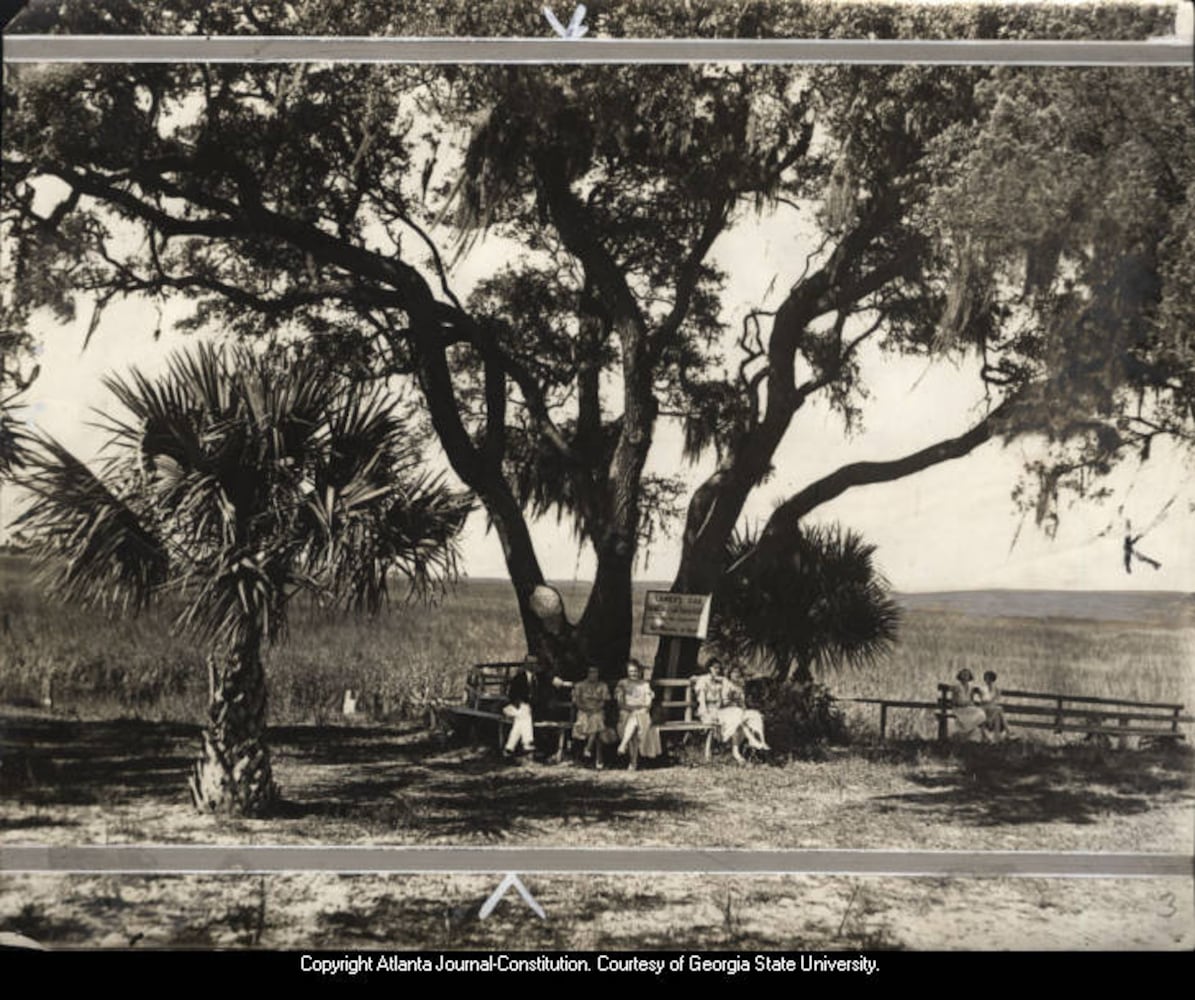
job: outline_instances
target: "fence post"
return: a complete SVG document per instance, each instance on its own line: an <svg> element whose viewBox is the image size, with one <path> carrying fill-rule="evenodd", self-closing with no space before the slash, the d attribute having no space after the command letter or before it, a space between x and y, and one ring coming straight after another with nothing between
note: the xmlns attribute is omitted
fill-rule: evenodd
<svg viewBox="0 0 1195 1000"><path fill-rule="evenodd" d="M948 721L947 716L948 706L948 689L940 686L938 722L938 738L939 742L946 742L948 738Z"/></svg>
<svg viewBox="0 0 1195 1000"><path fill-rule="evenodd" d="M880 738L882 743L885 740L887 715L888 706L887 702L881 702L880 709Z"/></svg>
<svg viewBox="0 0 1195 1000"><path fill-rule="evenodd" d="M1128 739L1127 731L1131 721L1126 717L1121 716L1119 720L1119 727L1126 732L1118 737L1118 749L1124 750L1128 748Z"/></svg>
<svg viewBox="0 0 1195 1000"><path fill-rule="evenodd" d="M1057 697L1057 713L1055 722L1056 726L1056 733L1062 733L1063 717L1063 709L1064 699L1061 697Z"/></svg>
<svg viewBox="0 0 1195 1000"><path fill-rule="evenodd" d="M1182 706L1179 706L1174 709L1174 718L1172 724L1172 732L1178 735L1179 729L1179 722Z"/></svg>

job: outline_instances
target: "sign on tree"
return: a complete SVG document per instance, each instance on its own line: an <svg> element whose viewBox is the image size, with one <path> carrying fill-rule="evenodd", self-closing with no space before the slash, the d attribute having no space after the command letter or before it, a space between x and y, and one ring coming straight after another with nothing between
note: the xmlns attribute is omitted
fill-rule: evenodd
<svg viewBox="0 0 1195 1000"><path fill-rule="evenodd" d="M678 594L662 591L649 591L646 595L644 616L642 628L643 634L704 640L707 636L712 596L696 594Z"/></svg>

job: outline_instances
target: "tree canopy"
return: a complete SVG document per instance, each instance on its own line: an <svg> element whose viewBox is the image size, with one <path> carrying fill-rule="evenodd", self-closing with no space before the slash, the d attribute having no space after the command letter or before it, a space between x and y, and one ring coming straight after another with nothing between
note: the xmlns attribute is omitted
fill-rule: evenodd
<svg viewBox="0 0 1195 1000"><path fill-rule="evenodd" d="M629 650L633 559L642 539L683 506L683 550L675 590L713 593L748 496L770 475L777 450L810 399L824 399L853 427L867 394L860 353L871 348L934 359L978 359L987 413L919 451L840 468L786 497L759 533L759 547L791 545L803 518L847 490L914 474L1000 436L1040 435L1056 447L1022 497L1047 522L1063 489L1090 490L1093 480L1161 434L1190 443L1194 416L1190 333L1192 145L1188 74L1180 71L999 69L988 67L583 66L135 65L20 68L5 93L4 231L17 265L9 316L21 323L40 305L68 315L76 297L191 298L195 314L185 324L245 336L298 335L326 362L360 379L413 380L451 468L482 502L502 544L530 645L574 670L584 658L613 668ZM712 251L719 237L756 213L788 212L812 237L783 277L778 303L731 331ZM670 6L670 33L902 34L921 17L897 8L772 4ZM543 579L527 517L556 511L596 553L596 581L583 615L563 636L547 635L528 604ZM985 37L1083 34L1100 16L1135 38L1158 29L1157 13L1134 17L1119 10L1068 21L1052 11L1019 10L1004 22L967 9L934 30ZM713 459L713 472L686 498L679 479L645 471L660 421L682 421L690 460ZM466 295L455 292L452 265L485 240L511 252ZM649 34L646 7L630 3L594 9L608 33ZM215 4L187 15L218 29L268 5ZM314 6L285 7L262 22L311 30ZM425 5L405 3L379 15L418 25Z"/></svg>

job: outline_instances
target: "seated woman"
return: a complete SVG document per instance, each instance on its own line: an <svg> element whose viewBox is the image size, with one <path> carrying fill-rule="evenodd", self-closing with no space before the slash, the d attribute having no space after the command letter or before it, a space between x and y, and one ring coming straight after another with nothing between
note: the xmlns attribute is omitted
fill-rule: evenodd
<svg viewBox="0 0 1195 1000"><path fill-rule="evenodd" d="M997 676L996 671L988 670L983 674L983 683L975 688L980 696L977 702L982 708L985 714L984 729L998 740L1006 738L1008 733L1007 726L1000 700L1000 691L996 684Z"/></svg>
<svg viewBox="0 0 1195 1000"><path fill-rule="evenodd" d="M701 721L717 723L720 742L729 743L733 758L740 763L745 763L741 753L741 747L745 738L743 730L745 715L745 703L732 692L733 684L722 675L722 663L716 658L712 658L707 665L708 672L695 680L693 686L697 699L698 716Z"/></svg>
<svg viewBox="0 0 1195 1000"><path fill-rule="evenodd" d="M982 694L973 684L973 675L969 669L963 668L956 676L956 683L950 690L949 701L957 722L956 735L969 738L978 733L986 742L987 732L985 726L987 714L977 700L982 698Z"/></svg>
<svg viewBox="0 0 1195 1000"><path fill-rule="evenodd" d="M746 684L745 672L741 665L736 664L730 671L724 690L724 705L741 709L742 713L740 725L741 731L749 746L757 750L770 750L764 735L764 721L762 713L755 709L747 708L745 692Z"/></svg>
<svg viewBox="0 0 1195 1000"><path fill-rule="evenodd" d="M721 707L723 678L721 660L712 657L706 664L706 673L698 675L693 679L692 686L697 702L698 718L704 722L716 721L717 710Z"/></svg>
<svg viewBox="0 0 1195 1000"><path fill-rule="evenodd" d="M596 769L602 769L602 737L605 727L605 708L610 699L609 687L600 680L599 669L591 665L587 670L586 679L574 685L572 691L572 700L577 710L571 736L577 740L585 740L583 754L586 759L596 756Z"/></svg>
<svg viewBox="0 0 1195 1000"><path fill-rule="evenodd" d="M652 722L650 711L655 696L649 682L642 678L642 667L634 658L627 664L627 676L618 682L615 689L615 699L619 708L618 730L621 740L618 749L619 754L630 754L629 770L636 770L639 757L654 758L661 753L659 734Z"/></svg>

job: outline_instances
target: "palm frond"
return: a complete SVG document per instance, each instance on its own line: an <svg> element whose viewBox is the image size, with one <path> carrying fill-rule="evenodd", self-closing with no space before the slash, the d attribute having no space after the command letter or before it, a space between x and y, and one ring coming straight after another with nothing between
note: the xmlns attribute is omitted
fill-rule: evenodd
<svg viewBox="0 0 1195 1000"><path fill-rule="evenodd" d="M342 501L334 515L338 528L328 534L322 544L311 546L306 567L310 573L323 568L327 590L354 610L376 611L389 596L389 581L394 574L406 580L409 595L428 599L456 576L459 556L456 538L473 506L471 497L450 489L440 475L424 474L416 478L391 483L387 489L359 499L350 507Z"/></svg>
<svg viewBox="0 0 1195 1000"><path fill-rule="evenodd" d="M865 542L859 534L836 524L804 526L797 532L763 536L753 532L736 533L727 547L726 564L729 568L716 589L711 630L715 642L729 655L766 660L780 677L787 677L794 663L807 669L862 665L873 661L888 651L898 632L901 611L890 595L888 584L874 564L875 547Z"/></svg>
<svg viewBox="0 0 1195 1000"><path fill-rule="evenodd" d="M300 587L373 612L386 600L392 577L406 578L411 596L430 597L457 575L457 538L473 502L425 470L421 448L388 398L332 373L315 358L289 362L275 354L200 345L172 356L164 373L151 379L138 370L105 380L119 407L104 419L111 433L107 472L98 476L49 439L27 484L39 499L21 521L57 559L56 586L71 596L92 600L121 599L139 606L168 581L181 595L177 627L224 646L279 639L285 631L287 600Z"/></svg>
<svg viewBox="0 0 1195 1000"><path fill-rule="evenodd" d="M0 480L10 477L24 467L33 443L33 438L24 428L22 421L16 416L17 406L13 404L14 395L6 398L0 398Z"/></svg>
<svg viewBox="0 0 1195 1000"><path fill-rule="evenodd" d="M144 608L169 577L170 563L165 545L141 513L125 498L119 496L80 461L54 439L39 436L28 458L28 472L20 481L36 498L14 525L30 531L43 562L43 571L53 589L71 600L136 609Z"/></svg>

